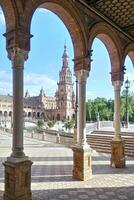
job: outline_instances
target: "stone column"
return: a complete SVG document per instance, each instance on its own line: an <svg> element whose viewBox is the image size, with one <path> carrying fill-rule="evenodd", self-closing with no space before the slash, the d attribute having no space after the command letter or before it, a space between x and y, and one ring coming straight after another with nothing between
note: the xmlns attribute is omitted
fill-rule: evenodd
<svg viewBox="0 0 134 200"><path fill-rule="evenodd" d="M76 77L76 96L75 109L75 124L74 129L73 140L73 144L77 144L78 143L78 139L77 126L78 112L78 82Z"/></svg>
<svg viewBox="0 0 134 200"><path fill-rule="evenodd" d="M78 143L80 146L83 145L87 144L86 141L86 129L85 131L86 125L86 81L89 74L89 72L85 70L81 70L77 72L76 73L76 74L78 82L78 119L77 123L78 131Z"/></svg>
<svg viewBox="0 0 134 200"><path fill-rule="evenodd" d="M11 52L10 53L10 58L12 62L13 76L13 136L12 151L11 155L7 159L4 164L5 168L5 185L4 200L10 200L14 199L18 200L24 200L28 199L31 200L31 188L30 190L31 184L31 167L32 163L24 153L23 150L23 69L25 60L27 57L27 52L21 49L17 48L13 48Z"/></svg>
<svg viewBox="0 0 134 200"><path fill-rule="evenodd" d="M122 141L121 134L120 116L120 110L121 104L120 93L122 82L123 81L117 80L115 81L113 81L114 91L115 98L114 103L114 114L115 118L114 123L115 134L111 143L112 150L111 159L111 165L112 167L116 167L120 168L125 167L125 163L124 146L124 142Z"/></svg>
<svg viewBox="0 0 134 200"><path fill-rule="evenodd" d="M77 129L78 139L78 143L77 145L73 147L73 157L74 161L73 170L73 176L75 179L82 180L88 180L91 176L92 172L91 167L91 151L88 144L87 145L86 136L86 129L85 131L86 125L86 81L89 74L89 71L83 69L76 72L76 76L78 81L78 112Z"/></svg>

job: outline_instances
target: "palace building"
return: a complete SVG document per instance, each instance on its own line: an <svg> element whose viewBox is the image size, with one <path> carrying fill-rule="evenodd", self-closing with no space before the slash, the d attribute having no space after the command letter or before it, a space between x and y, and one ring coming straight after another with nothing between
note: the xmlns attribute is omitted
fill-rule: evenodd
<svg viewBox="0 0 134 200"><path fill-rule="evenodd" d="M113 87L114 95L114 134L111 138L111 145L110 166L116 168L126 168L126 154L125 152L126 146L122 138L120 121L121 103L121 88L124 82L124 76L126 68L125 63L126 57L129 56L134 66L134 0L128 0L63 0L0 0L0 5L4 14L5 20L5 33L3 34L6 39L6 49L12 65L13 85L13 98L7 97L2 97L3 100L0 102L0 112L10 112L12 103L13 109L13 128L11 152L4 162L4 171L0 171L4 176L4 189L3 200L25 200L40 199L38 195L41 191L45 191L42 196L41 199L51 199L46 195L55 189L55 199L64 199L65 197L57 197L57 193L70 191L75 188L78 192L77 181L73 185L72 179L79 180L86 181L93 177L92 170L92 151L88 144L85 130L86 126L86 86L88 78L90 79L91 63L95 61L92 58L92 48L95 37L102 41L108 51L111 67L111 83ZM54 13L62 20L69 32L72 40L74 53L74 73L76 77L76 81L77 85L76 89L76 125L74 134L76 139L75 143L72 147L73 161L73 166L63 165L61 177L49 164L48 167L52 173L48 178L49 173L45 174L44 169L47 165L36 166L37 161L46 161L45 155L41 155L37 158L35 154L32 158L24 145L23 125L24 117L24 110L28 115L35 116L40 116L42 112L44 117L62 119L71 118L74 113L74 104L75 100L73 91L72 76L68 64L68 57L65 45L63 56L63 65L59 75L58 89L53 97L47 97L42 88L38 97L29 97L28 92L25 98L23 94L25 62L28 60L29 54L32 48L32 39L33 35L31 30L31 24L35 11L39 8L47 9ZM117 183L117 176L109 181L112 191L116 191L115 195L116 199L121 199L121 195L117 195L117 190L119 191L124 190L124 195L130 187L132 194L127 197L123 196L127 199L133 199L132 185L119 185L116 187L112 186L111 180ZM101 190L96 191L96 187L91 188L91 184L88 189L83 185L84 191L88 191L88 195L84 196L79 194L77 199L84 198L92 199L89 196L92 188L95 194L99 193L97 199L101 199L100 191L106 191L109 187L102 187L105 185L100 183ZM57 184L57 180L64 180L63 185L71 184L69 188L60 188L59 183L54 189L54 176ZM40 169L43 169L41 175L38 171L39 182L35 181L37 177L32 176L34 172ZM62 149L57 149L53 156L61 155ZM69 168L72 169L72 178L68 179ZM104 166L106 162L103 159L102 172L105 173ZM73 199L74 196L69 198L69 193L65 194L67 199ZM47 27L43 25L41 32L45 31ZM36 197L32 197L33 191L36 191ZM47 189L48 182L51 182L51 187ZM31 182L36 185L31 190ZM36 170L31 171L33 160L35 163L32 167ZM103 69L100 73L100 80L102 78ZM5 144L4 152L8 148ZM13 99L9 104L8 99ZM37 104L38 108L33 109ZM47 147L46 155L49 151ZM96 180L97 176L92 179ZM2 102L6 98L6 102ZM37 150L37 146L33 149ZM55 169L58 169L58 164ZM64 168L66 173L64 175Z"/></svg>
<svg viewBox="0 0 134 200"><path fill-rule="evenodd" d="M55 96L46 96L45 92L42 87L40 91L39 96L30 97L30 95L28 91L26 92L24 100L24 108L25 114L27 117L40 118L55 120L64 120L68 119L69 120L73 118L74 118L75 110L74 112L75 106L75 97L73 89L72 76L68 63L68 56L66 48L66 45L64 45L64 50L62 58L62 68L59 73L59 79L58 84L57 82L58 88L56 92L55 91Z"/></svg>
<svg viewBox="0 0 134 200"><path fill-rule="evenodd" d="M62 58L62 68L59 73L59 79L58 84L57 82L58 88L56 92L55 91L55 96L46 96L45 92L42 87L38 96L33 96L31 97L29 91L28 93L28 89L25 94L24 101L24 116L26 117L39 119L60 120L69 120L73 118L74 118L75 110L75 97L73 89L72 74L70 70L68 61L69 57L67 52L66 45L64 45L64 50ZM0 115L10 117L12 114L12 96L8 95L0 95Z"/></svg>

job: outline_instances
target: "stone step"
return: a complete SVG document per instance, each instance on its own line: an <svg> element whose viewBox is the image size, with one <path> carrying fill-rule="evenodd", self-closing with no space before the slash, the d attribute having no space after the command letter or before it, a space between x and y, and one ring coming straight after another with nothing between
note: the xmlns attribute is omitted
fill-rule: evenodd
<svg viewBox="0 0 134 200"><path fill-rule="evenodd" d="M92 134L91 132L91 134L87 136L87 142L90 144L91 148L99 152L106 153L111 153L111 143L113 136L113 135ZM125 141L125 155L132 156L134 156L134 140L133 140L134 138L130 136L124 136L126 135L122 136L124 141Z"/></svg>
<svg viewBox="0 0 134 200"><path fill-rule="evenodd" d="M111 153L111 148L110 147L108 148L104 147L94 146L91 145L91 148L96 151L98 152L107 153ZM125 155L130 156L134 156L134 149L132 150L128 149L125 149Z"/></svg>
<svg viewBox="0 0 134 200"><path fill-rule="evenodd" d="M114 131L106 131L96 130L98 131L94 131L90 134L96 134L109 135L114 135ZM123 135L127 136L131 136L134 137L134 132L121 132L121 135L125 136Z"/></svg>
<svg viewBox="0 0 134 200"><path fill-rule="evenodd" d="M90 144L90 142L94 142L107 143L108 141L108 143L112 141L112 138L106 138L102 137L104 138L96 137L98 138L91 137L89 138L87 138L87 140ZM134 146L134 141L130 139L126 138L123 138L123 139L125 143L125 144Z"/></svg>

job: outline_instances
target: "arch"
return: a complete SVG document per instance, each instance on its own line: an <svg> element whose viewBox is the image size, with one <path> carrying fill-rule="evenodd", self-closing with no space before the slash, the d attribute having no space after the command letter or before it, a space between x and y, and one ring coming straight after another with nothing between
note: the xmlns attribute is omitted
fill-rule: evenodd
<svg viewBox="0 0 134 200"><path fill-rule="evenodd" d="M58 112L57 116L57 120L60 121L60 114Z"/></svg>
<svg viewBox="0 0 134 200"><path fill-rule="evenodd" d="M14 4L13 1L5 0L1 0L0 3L0 5L3 11L5 19L6 26L6 30L7 32L14 28L16 24L17 19L15 15L16 15L13 4Z"/></svg>
<svg viewBox="0 0 134 200"><path fill-rule="evenodd" d="M13 116L12 115L12 111L9 111L9 117Z"/></svg>
<svg viewBox="0 0 134 200"><path fill-rule="evenodd" d="M36 118L36 112L33 112L33 118Z"/></svg>
<svg viewBox="0 0 134 200"><path fill-rule="evenodd" d="M72 117L72 119L75 119L75 114L73 114Z"/></svg>
<svg viewBox="0 0 134 200"><path fill-rule="evenodd" d="M57 15L63 22L68 30L72 39L72 41L74 48L74 57L77 58L87 55L87 48L88 50L87 41L87 35L85 30L84 21L83 21L78 13L78 10L72 6L70 2L66 1L63 2L62 0L52 0L46 1L41 0L37 2L35 2L34 7L31 7L31 3L29 0L27 3L27 10L26 17L27 15L26 23L28 27L27 28L28 32L30 32L31 26L32 17L35 11L38 7L47 9L51 11Z"/></svg>
<svg viewBox="0 0 134 200"><path fill-rule="evenodd" d="M130 44L126 46L124 53L123 59L123 63L124 63L127 55L129 56L133 64L133 68L134 66L134 43L130 43Z"/></svg>
<svg viewBox="0 0 134 200"><path fill-rule="evenodd" d="M24 119L27 115L26 111L23 111L23 113Z"/></svg>
<svg viewBox="0 0 134 200"><path fill-rule="evenodd" d="M95 38L97 38L101 40L104 44L105 45L107 50L109 54L111 65L111 72L118 72L122 71L122 51L121 46L122 48L121 42L117 34L116 35L116 31L107 24L103 22L101 22L94 25L93 26L90 31L89 42L89 50L91 50L92 44Z"/></svg>
<svg viewBox="0 0 134 200"><path fill-rule="evenodd" d="M40 118L40 112L37 112L37 118Z"/></svg>
<svg viewBox="0 0 134 200"><path fill-rule="evenodd" d="M32 115L31 112L28 112L28 117L29 119Z"/></svg>
<svg viewBox="0 0 134 200"><path fill-rule="evenodd" d="M45 117L44 112L41 113L41 118L44 119Z"/></svg>
<svg viewBox="0 0 134 200"><path fill-rule="evenodd" d="M4 111L4 116L7 117L8 116L8 112L6 111Z"/></svg>

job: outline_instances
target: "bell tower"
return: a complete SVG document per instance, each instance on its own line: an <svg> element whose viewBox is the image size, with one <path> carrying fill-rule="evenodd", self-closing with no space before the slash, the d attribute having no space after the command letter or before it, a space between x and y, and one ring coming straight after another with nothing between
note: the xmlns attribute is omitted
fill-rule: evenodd
<svg viewBox="0 0 134 200"><path fill-rule="evenodd" d="M59 73L59 82L57 83L58 85L58 97L59 95L58 102L58 107L61 111L61 119L68 119L68 120L72 119L73 113L74 112L72 100L73 98L73 87L72 78L72 74L69 67L69 61L68 63L69 56L68 56L66 44L64 46L64 50L62 58L62 68L60 72Z"/></svg>

